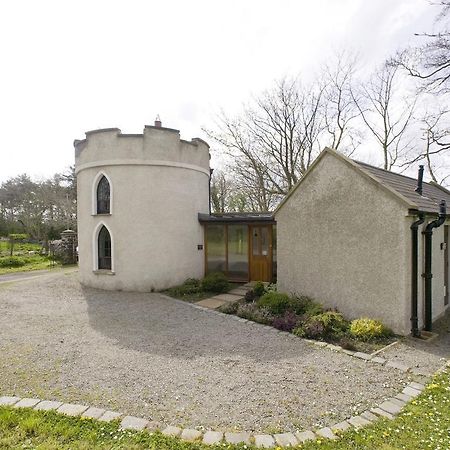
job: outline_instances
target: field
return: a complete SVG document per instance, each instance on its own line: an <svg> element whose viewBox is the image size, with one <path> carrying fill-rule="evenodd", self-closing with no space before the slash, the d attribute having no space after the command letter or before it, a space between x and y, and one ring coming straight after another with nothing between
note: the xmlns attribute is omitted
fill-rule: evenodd
<svg viewBox="0 0 450 450"><path fill-rule="evenodd" d="M31 243L16 242L14 245L12 261L10 255L10 243L6 240L0 240L0 275L3 274L15 272L47 269L60 266L60 264L54 261L48 256L39 254L41 247L39 244Z"/></svg>

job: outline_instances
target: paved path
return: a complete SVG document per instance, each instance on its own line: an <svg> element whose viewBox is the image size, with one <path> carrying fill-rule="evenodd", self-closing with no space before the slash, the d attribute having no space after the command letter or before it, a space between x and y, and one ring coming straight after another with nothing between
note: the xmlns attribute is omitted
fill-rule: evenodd
<svg viewBox="0 0 450 450"><path fill-rule="evenodd" d="M208 310L158 294L111 292L82 288L75 273L56 272L18 283L4 284L0 290L0 384L2 393L21 397L40 398L70 403L82 403L183 427L193 428L199 426L224 431L237 428L248 431L300 430L328 426L368 409L399 392L410 379L412 375L310 344L303 340L271 328Z"/></svg>

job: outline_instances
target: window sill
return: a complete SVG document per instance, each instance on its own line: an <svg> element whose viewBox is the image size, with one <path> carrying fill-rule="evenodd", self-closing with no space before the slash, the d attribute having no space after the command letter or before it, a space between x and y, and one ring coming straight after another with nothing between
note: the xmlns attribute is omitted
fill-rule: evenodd
<svg viewBox="0 0 450 450"><path fill-rule="evenodd" d="M111 213L93 213L95 214L90 214L93 216L111 216Z"/></svg>
<svg viewBox="0 0 450 450"><path fill-rule="evenodd" d="M93 270L93 273L96 275L115 275L115 272L111 271L112 270L103 269L99 269L97 270Z"/></svg>

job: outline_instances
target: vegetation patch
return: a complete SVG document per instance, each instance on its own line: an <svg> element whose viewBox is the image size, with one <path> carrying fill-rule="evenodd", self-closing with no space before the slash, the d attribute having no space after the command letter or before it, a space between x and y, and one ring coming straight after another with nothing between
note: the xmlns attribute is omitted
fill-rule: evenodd
<svg viewBox="0 0 450 450"><path fill-rule="evenodd" d="M189 278L181 285L173 287L163 291L165 294L175 298L191 302L196 302L203 299L227 292L236 285L229 283L225 275L220 272L215 272L210 274L209 274L202 279Z"/></svg>
<svg viewBox="0 0 450 450"><path fill-rule="evenodd" d="M247 292L244 303L226 304L219 308L224 313L237 315L240 317L260 323L268 324L282 331L291 332L298 336L316 340L320 340L335 344L352 351L362 351L370 353L386 345L394 340L394 334L379 321L366 318L357 319L351 322L344 317L342 313L335 310L325 310L321 304L306 296L290 296L284 293L276 292L275 285L270 285L266 288L263 283L256 283L253 289Z"/></svg>

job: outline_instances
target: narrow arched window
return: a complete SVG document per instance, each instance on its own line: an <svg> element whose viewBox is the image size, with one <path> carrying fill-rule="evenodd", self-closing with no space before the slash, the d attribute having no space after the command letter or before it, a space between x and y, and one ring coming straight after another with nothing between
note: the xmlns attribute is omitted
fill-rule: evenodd
<svg viewBox="0 0 450 450"><path fill-rule="evenodd" d="M97 186L97 214L110 214L110 185L106 177L102 176Z"/></svg>
<svg viewBox="0 0 450 450"><path fill-rule="evenodd" d="M111 270L112 264L111 238L109 232L105 226L102 227L98 235L98 269L102 269Z"/></svg>

